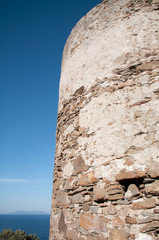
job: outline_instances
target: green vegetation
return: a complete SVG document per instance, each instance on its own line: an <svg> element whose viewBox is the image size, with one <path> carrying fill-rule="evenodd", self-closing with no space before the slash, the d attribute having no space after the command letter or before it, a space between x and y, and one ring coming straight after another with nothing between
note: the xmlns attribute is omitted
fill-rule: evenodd
<svg viewBox="0 0 159 240"><path fill-rule="evenodd" d="M37 238L35 234L33 236L32 234L26 235L27 234L23 231L19 230L17 230L14 232L10 229L4 229L6 230L2 230L2 232L0 234L0 240L39 240L38 236Z"/></svg>

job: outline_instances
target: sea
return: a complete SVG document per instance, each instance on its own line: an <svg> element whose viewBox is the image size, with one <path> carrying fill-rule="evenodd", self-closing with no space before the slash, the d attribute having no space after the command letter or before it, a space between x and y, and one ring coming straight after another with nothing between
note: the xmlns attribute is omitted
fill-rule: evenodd
<svg viewBox="0 0 159 240"><path fill-rule="evenodd" d="M37 237L39 237L39 240L48 240L49 238L49 227L50 215L48 214L37 214L32 215L28 214L23 215L17 214L19 215L9 214L0 214L0 231L1 233L3 229L12 229L13 231L17 230L21 230L25 231L27 235L30 234L36 234Z"/></svg>

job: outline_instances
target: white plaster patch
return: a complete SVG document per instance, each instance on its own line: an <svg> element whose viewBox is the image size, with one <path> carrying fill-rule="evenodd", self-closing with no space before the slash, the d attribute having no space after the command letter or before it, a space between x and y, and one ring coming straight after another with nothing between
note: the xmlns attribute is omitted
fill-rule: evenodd
<svg viewBox="0 0 159 240"><path fill-rule="evenodd" d="M64 166L63 173L64 178L65 177L69 177L73 174L74 168L71 162L69 162Z"/></svg>
<svg viewBox="0 0 159 240"><path fill-rule="evenodd" d="M64 135L66 136L66 135L71 133L74 129L74 128L73 124L69 125L64 131Z"/></svg>
<svg viewBox="0 0 159 240"><path fill-rule="evenodd" d="M140 49L142 49L142 54L145 54L146 49L155 49L158 41L158 37L156 33L158 15L154 11L153 13L149 12L149 19L147 16L147 12L141 11L125 21L116 21L115 24L107 24L107 21L100 21L99 27L94 29L93 31L87 31L92 23L94 17L91 11L86 17L82 18L73 30L65 46L63 57L60 87L59 106L63 100L68 98L77 89L83 85L88 88L95 82L96 78L100 78L111 77L115 67L123 67L129 63L129 59L125 58L127 61L116 61L118 59L122 59L127 54L131 55L131 61L136 61L141 53ZM107 10L102 12L107 16ZM87 22L87 29L82 26L86 27L85 22ZM132 37L132 34L136 34L136 37ZM76 50L72 52L72 47ZM142 30L140 24L137 23L142 23ZM148 81L144 79L140 81ZM114 64L115 60L116 64Z"/></svg>
<svg viewBox="0 0 159 240"><path fill-rule="evenodd" d="M152 240L152 237L146 234L140 233L136 239L134 240Z"/></svg>
<svg viewBox="0 0 159 240"><path fill-rule="evenodd" d="M117 169L113 169L109 164L108 166L100 166L95 168L95 177L98 178L106 178L110 180L115 180L116 170Z"/></svg>

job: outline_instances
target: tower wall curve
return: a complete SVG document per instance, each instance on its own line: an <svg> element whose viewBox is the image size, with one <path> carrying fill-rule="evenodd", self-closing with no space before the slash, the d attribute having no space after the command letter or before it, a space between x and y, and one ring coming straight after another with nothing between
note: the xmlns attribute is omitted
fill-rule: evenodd
<svg viewBox="0 0 159 240"><path fill-rule="evenodd" d="M150 1L108 0L98 5L79 21L72 31L66 43L63 54L60 84L58 116L57 123L55 165L54 171L52 203L50 222L50 240L100 240L104 239L111 240L150 240L159 239L159 113L159 4L157 0Z"/></svg>

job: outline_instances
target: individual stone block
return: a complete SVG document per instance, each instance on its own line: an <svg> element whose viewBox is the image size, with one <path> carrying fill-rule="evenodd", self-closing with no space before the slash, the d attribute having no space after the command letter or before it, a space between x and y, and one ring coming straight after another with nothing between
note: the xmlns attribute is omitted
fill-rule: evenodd
<svg viewBox="0 0 159 240"><path fill-rule="evenodd" d="M86 204L83 205L82 209L84 212L88 212L90 208L90 205L86 203Z"/></svg>
<svg viewBox="0 0 159 240"><path fill-rule="evenodd" d="M125 223L128 224L136 224L137 222L135 217L133 217L127 216L125 219Z"/></svg>
<svg viewBox="0 0 159 240"><path fill-rule="evenodd" d="M75 231L71 229L67 229L66 233L66 237L69 239L73 240L77 240L78 238L76 231Z"/></svg>
<svg viewBox="0 0 159 240"><path fill-rule="evenodd" d="M74 162L74 173L77 174L83 171L87 171L89 167L85 165L84 159L83 159L81 155L77 157Z"/></svg>
<svg viewBox="0 0 159 240"><path fill-rule="evenodd" d="M129 233L123 230L113 229L112 231L111 229L110 236L110 240L129 240L130 239L129 236L130 236Z"/></svg>
<svg viewBox="0 0 159 240"><path fill-rule="evenodd" d="M141 172L137 171L128 171L130 172L125 172L117 174L116 176L116 180L119 181L131 179L135 179L142 178L146 176L145 172L139 171Z"/></svg>
<svg viewBox="0 0 159 240"><path fill-rule="evenodd" d="M77 189L76 182L77 184L77 179L74 177L69 177L71 178L67 178L65 182L64 189L66 190L70 190L75 191L73 190Z"/></svg>
<svg viewBox="0 0 159 240"><path fill-rule="evenodd" d="M145 183L142 185L144 185L145 188L145 185L144 184L145 184L150 183L154 182L155 180L156 179L148 178L144 178L143 183Z"/></svg>
<svg viewBox="0 0 159 240"><path fill-rule="evenodd" d="M152 217L150 216L151 217L143 218L139 218L137 221L138 224L143 224L152 222Z"/></svg>
<svg viewBox="0 0 159 240"><path fill-rule="evenodd" d="M60 220L59 219L58 230L61 232L65 232L67 228L66 223L65 225L65 220L64 213L65 212L61 211Z"/></svg>
<svg viewBox="0 0 159 240"><path fill-rule="evenodd" d="M124 196L121 192L121 194L107 195L106 196L106 200L110 201L114 201L119 200L124 198Z"/></svg>
<svg viewBox="0 0 159 240"><path fill-rule="evenodd" d="M77 89L74 93L74 97L75 96L81 95L84 91L85 90L84 86L81 86L81 87Z"/></svg>
<svg viewBox="0 0 159 240"><path fill-rule="evenodd" d="M71 202L74 203L83 203L84 202L84 198L82 194L83 193L78 193L74 195L73 195L71 199Z"/></svg>
<svg viewBox="0 0 159 240"><path fill-rule="evenodd" d="M156 181L150 184L146 184L145 186L145 190L146 194L159 195L159 180L156 180Z"/></svg>
<svg viewBox="0 0 159 240"><path fill-rule="evenodd" d="M108 221L107 218L100 216L95 215L87 213L81 213L80 216L80 224L81 228L83 228L88 231L90 230L100 232L106 232L107 230L107 225Z"/></svg>
<svg viewBox="0 0 159 240"><path fill-rule="evenodd" d="M112 225L117 227L120 226L124 226L125 224L124 220L123 220L119 217L118 216L114 216L112 219Z"/></svg>
<svg viewBox="0 0 159 240"><path fill-rule="evenodd" d="M130 205L131 203L131 202L125 199L126 200L119 200L114 203L117 205Z"/></svg>
<svg viewBox="0 0 159 240"><path fill-rule="evenodd" d="M149 170L148 171L149 175L153 178L158 178L159 176L159 162L153 161L150 166Z"/></svg>
<svg viewBox="0 0 159 240"><path fill-rule="evenodd" d="M95 186L93 190L94 196L94 201L97 201L105 199L105 190L102 188L98 186Z"/></svg>
<svg viewBox="0 0 159 240"><path fill-rule="evenodd" d="M141 193L138 188L135 184L130 184L128 187L127 192L125 194L125 199L132 200L139 197L141 194Z"/></svg>
<svg viewBox="0 0 159 240"><path fill-rule="evenodd" d="M109 205L107 208L107 214L110 215L115 215L117 212L117 210L115 206L113 205Z"/></svg>
<svg viewBox="0 0 159 240"><path fill-rule="evenodd" d="M157 209L154 209L154 213L159 213L159 208L155 208Z"/></svg>
<svg viewBox="0 0 159 240"><path fill-rule="evenodd" d="M146 75L141 75L138 80L139 83L144 84L148 84L150 79L150 75L148 74L144 74Z"/></svg>
<svg viewBox="0 0 159 240"><path fill-rule="evenodd" d="M145 63L144 63L138 66L137 66L136 70L137 68L137 71L140 71L153 70L157 68L159 68L159 61L151 61L153 62Z"/></svg>
<svg viewBox="0 0 159 240"><path fill-rule="evenodd" d="M78 183L79 185L84 186L91 185L97 182L98 181L95 176L94 171L92 171L81 175L80 179Z"/></svg>
<svg viewBox="0 0 159 240"><path fill-rule="evenodd" d="M90 212L96 214L99 207L97 206L90 206Z"/></svg>
<svg viewBox="0 0 159 240"><path fill-rule="evenodd" d="M159 215L158 214L154 214L154 215L144 218L141 218L137 220L138 225L139 224L143 224L148 223L155 221L159 221Z"/></svg>
<svg viewBox="0 0 159 240"><path fill-rule="evenodd" d="M152 231L159 229L159 221L154 221L152 222L147 224L143 227L140 229L140 232L144 233Z"/></svg>
<svg viewBox="0 0 159 240"><path fill-rule="evenodd" d="M101 235L103 234L99 234L95 235L96 234L92 235L93 234L89 235L87 233L87 240L107 240L109 239L104 236Z"/></svg>
<svg viewBox="0 0 159 240"><path fill-rule="evenodd" d="M63 206L69 204L70 202L68 198L67 193L64 192L64 191L61 191L57 192L57 193L55 197L55 200L53 202L54 206Z"/></svg>
<svg viewBox="0 0 159 240"><path fill-rule="evenodd" d="M132 205L132 209L134 210L145 209L154 208L156 206L155 201L155 199L151 198L153 199L149 199L142 201L134 202Z"/></svg>

